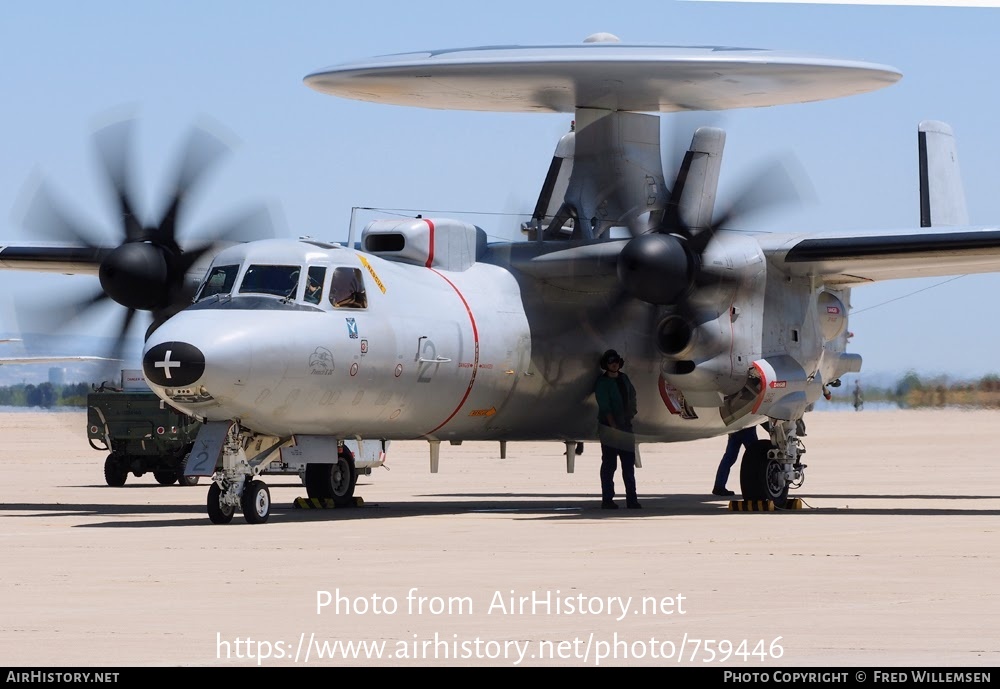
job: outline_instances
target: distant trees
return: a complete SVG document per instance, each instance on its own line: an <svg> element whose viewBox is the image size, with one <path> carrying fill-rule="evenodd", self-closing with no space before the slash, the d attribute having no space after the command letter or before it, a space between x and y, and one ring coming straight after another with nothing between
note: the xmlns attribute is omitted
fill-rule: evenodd
<svg viewBox="0 0 1000 689"><path fill-rule="evenodd" d="M952 381L945 375L939 375L929 378L923 378L911 369L891 388L880 392L884 394L883 399L904 408L959 406L978 408L1000 408L1000 377L996 374L989 374L975 381ZM866 391L866 396L871 398Z"/></svg>
<svg viewBox="0 0 1000 689"><path fill-rule="evenodd" d="M38 385L30 384L19 384L11 386L0 386L0 406L53 408L67 406L76 407L85 407L87 394L91 391L90 383L79 383L59 385L46 382Z"/></svg>
<svg viewBox="0 0 1000 689"><path fill-rule="evenodd" d="M922 391L924 386L918 374L914 370L909 370L897 384L895 390L895 397L900 398L905 398L909 395L911 391Z"/></svg>

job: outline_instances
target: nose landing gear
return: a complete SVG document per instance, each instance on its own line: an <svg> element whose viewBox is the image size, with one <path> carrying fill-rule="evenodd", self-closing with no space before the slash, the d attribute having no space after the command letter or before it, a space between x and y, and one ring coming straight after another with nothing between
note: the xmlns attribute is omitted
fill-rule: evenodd
<svg viewBox="0 0 1000 689"><path fill-rule="evenodd" d="M207 497L207 512L212 524L226 524L231 522L236 512L240 510L248 524L261 524L267 522L270 515L271 499L269 489L265 483L258 478L267 464L266 459L275 446L248 460L243 447L243 438L239 424L234 423L229 429L222 447L222 468L215 472Z"/></svg>

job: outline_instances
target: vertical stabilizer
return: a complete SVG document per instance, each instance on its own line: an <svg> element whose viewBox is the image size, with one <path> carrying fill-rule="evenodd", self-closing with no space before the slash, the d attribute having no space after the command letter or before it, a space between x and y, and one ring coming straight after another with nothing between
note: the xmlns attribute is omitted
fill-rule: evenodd
<svg viewBox="0 0 1000 689"><path fill-rule="evenodd" d="M952 129L947 123L926 119L918 124L918 142L920 201L920 227L965 225L969 223L963 187L961 181L955 141Z"/></svg>
<svg viewBox="0 0 1000 689"><path fill-rule="evenodd" d="M574 233L575 238L589 239L605 236L612 227L627 227L635 234L648 229L651 217L664 209L667 199L660 157L660 121L658 116L630 112L577 109L573 166L564 201L575 210L578 217Z"/></svg>
<svg viewBox="0 0 1000 689"><path fill-rule="evenodd" d="M534 210L531 223L522 226L522 230L534 238L536 232L543 229L547 237L558 236L570 220L576 221L575 209L566 204L564 200L572 172L575 147L575 121L569 132L561 137L557 145Z"/></svg>
<svg viewBox="0 0 1000 689"><path fill-rule="evenodd" d="M683 159L668 203L665 223L668 228L676 227L679 218L683 226L696 230L706 228L711 225L721 168L721 162L726 136L724 130L712 127L700 127L694 133L690 147Z"/></svg>

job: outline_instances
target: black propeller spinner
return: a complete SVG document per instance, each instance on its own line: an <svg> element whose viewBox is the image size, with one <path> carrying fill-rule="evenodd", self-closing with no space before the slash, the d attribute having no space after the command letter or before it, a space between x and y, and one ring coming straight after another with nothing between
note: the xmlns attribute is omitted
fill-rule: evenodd
<svg viewBox="0 0 1000 689"><path fill-rule="evenodd" d="M25 226L37 236L80 245L99 267L100 290L61 306L45 308L55 328L111 300L127 308L115 336L112 358L120 358L129 328L138 311L149 311L154 319L146 335L167 319L191 303L193 285L186 278L187 271L207 252L220 242L246 241L275 235L268 210L259 208L241 214L218 226L211 239L202 240L182 250L178 241L178 221L191 194L228 149L223 141L204 129L192 128L181 151L171 188L159 218L148 220L137 213L132 187L131 160L133 120L122 120L99 130L94 136L101 174L115 202L118 246L110 249L93 241L81 222L74 219L43 187L34 199L24 221Z"/></svg>

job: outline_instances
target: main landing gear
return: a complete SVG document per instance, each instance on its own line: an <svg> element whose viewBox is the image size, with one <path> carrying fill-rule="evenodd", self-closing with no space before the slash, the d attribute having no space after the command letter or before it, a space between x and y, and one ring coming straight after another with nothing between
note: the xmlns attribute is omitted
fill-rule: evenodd
<svg viewBox="0 0 1000 689"><path fill-rule="evenodd" d="M796 420L788 421L770 420L770 438L758 440L746 449L741 462L740 475L741 490L744 500L752 501L761 500L770 500L779 508L787 506L789 488L798 488L803 484L806 465L801 463L801 457L805 452L805 447L796 434Z"/></svg>
<svg viewBox="0 0 1000 689"><path fill-rule="evenodd" d="M336 462L332 464L310 463L306 465L305 483L309 499L332 500L335 507L346 507L355 505L354 494L358 476L353 455L348 448L341 446Z"/></svg>

